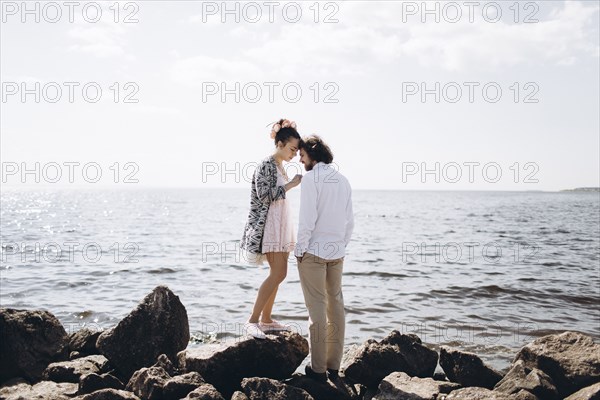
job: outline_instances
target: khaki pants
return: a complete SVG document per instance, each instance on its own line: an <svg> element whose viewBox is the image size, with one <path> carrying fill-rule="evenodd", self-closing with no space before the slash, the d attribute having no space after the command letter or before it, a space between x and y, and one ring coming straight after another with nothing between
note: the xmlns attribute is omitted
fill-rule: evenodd
<svg viewBox="0 0 600 400"><path fill-rule="evenodd" d="M327 368L339 370L343 354L345 327L345 313L341 282L344 258L333 260L326 260L306 252L298 267L300 279L306 305L309 315L309 334L311 358L311 368L318 373L324 373Z"/></svg>

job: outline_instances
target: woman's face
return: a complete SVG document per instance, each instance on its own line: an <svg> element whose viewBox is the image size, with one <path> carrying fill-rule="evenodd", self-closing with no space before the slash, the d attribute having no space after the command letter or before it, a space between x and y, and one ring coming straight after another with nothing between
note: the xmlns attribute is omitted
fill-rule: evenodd
<svg viewBox="0 0 600 400"><path fill-rule="evenodd" d="M281 155L282 159L288 162L292 160L297 154L299 146L300 140L296 138L290 138L284 146L282 142L278 142L278 151Z"/></svg>

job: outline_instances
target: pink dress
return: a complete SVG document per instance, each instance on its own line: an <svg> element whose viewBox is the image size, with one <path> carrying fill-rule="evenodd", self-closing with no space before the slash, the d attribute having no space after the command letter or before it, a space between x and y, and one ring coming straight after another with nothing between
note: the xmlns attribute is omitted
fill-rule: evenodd
<svg viewBox="0 0 600 400"><path fill-rule="evenodd" d="M293 252L296 241L296 236L291 215L291 210L288 198L277 200L271 203L267 215L263 237L262 248L262 253L273 252ZM289 181L287 177L283 175L278 166L277 171L277 186L284 185Z"/></svg>

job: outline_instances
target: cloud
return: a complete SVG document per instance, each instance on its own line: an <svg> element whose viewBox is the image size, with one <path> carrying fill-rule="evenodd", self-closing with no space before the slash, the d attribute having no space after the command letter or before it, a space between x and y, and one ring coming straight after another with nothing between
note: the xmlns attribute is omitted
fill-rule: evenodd
<svg viewBox="0 0 600 400"><path fill-rule="evenodd" d="M184 82L242 79L290 79L294 77L369 76L377 72L382 65L400 65L413 64L450 71L484 70L508 67L546 65L571 65L589 57L598 57L598 6L576 1L543 3L537 16L539 23L514 23L508 6L503 6L504 18L495 23L486 22L479 11L473 24L465 14L460 22L421 23L418 15L403 23L401 2L378 2L376 6L366 2L342 2L337 16L339 23L313 23L311 15L297 23L266 24L259 30L238 24L233 25L223 24L224 34L239 39L240 46L229 49L231 57L194 56L177 60L172 69L172 78Z"/></svg>
<svg viewBox="0 0 600 400"><path fill-rule="evenodd" d="M471 23L465 15L459 23L435 22L422 23L417 17L402 23L402 10L399 3L388 2L378 3L377 7L361 2L343 3L338 24L322 24L302 23L280 29L277 37L243 52L254 63L263 63L277 71L293 74L300 72L329 73L356 75L373 73L372 62L385 63L414 60L424 66L453 70L553 63L562 65L574 63L584 57L598 57L598 32L594 23L598 18L599 7L575 1L565 1L556 5L537 23L513 23L510 18L494 23L487 22L481 16Z"/></svg>
<svg viewBox="0 0 600 400"><path fill-rule="evenodd" d="M130 107L132 111L144 114L161 115L177 115L181 114L181 110L177 108L149 105L137 104Z"/></svg>
<svg viewBox="0 0 600 400"><path fill-rule="evenodd" d="M416 24L409 28L410 38L401 45L401 54L406 57L415 58L422 64L428 66L439 65L448 70L460 70L477 66L484 68L551 63L558 64L571 64L584 56L593 56L597 48L597 43L589 24L593 16L599 12L597 7L583 6L581 2L564 2L562 9L556 9L549 14L548 18L532 24L516 24L504 21L493 24L482 21L472 24Z"/></svg>
<svg viewBox="0 0 600 400"><path fill-rule="evenodd" d="M132 54L128 54L125 49L127 45L127 35L131 29L137 29L137 23L115 23L109 19L104 18L96 23L88 23L84 21L75 22L74 27L68 30L68 36L72 38L76 43L68 47L68 51L82 52L93 56L99 58L120 57L125 56L130 59L136 58ZM106 4L103 4L103 8L106 8Z"/></svg>
<svg viewBox="0 0 600 400"><path fill-rule="evenodd" d="M256 77L262 74L256 65L249 62L237 59L227 59L205 56L194 56L176 60L170 70L170 76L173 81L186 85L197 86L201 86L203 82L218 82L235 80L243 76L252 76Z"/></svg>

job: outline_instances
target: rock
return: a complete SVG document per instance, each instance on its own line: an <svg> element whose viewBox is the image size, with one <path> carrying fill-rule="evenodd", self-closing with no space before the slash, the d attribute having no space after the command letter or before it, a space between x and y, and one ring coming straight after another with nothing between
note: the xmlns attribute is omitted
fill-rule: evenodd
<svg viewBox="0 0 600 400"><path fill-rule="evenodd" d="M343 366L347 378L372 388L377 388L382 379L393 372L406 372L409 376L431 377L436 369L438 357L437 353L423 345L419 337L413 334L402 334L397 331L393 331L380 342L370 339L350 353L344 361Z"/></svg>
<svg viewBox="0 0 600 400"><path fill-rule="evenodd" d="M98 330L92 330L88 328L83 328L71 334L69 338L69 347L71 351L76 351L83 355L92 355L99 354L96 344L98 338L102 332Z"/></svg>
<svg viewBox="0 0 600 400"><path fill-rule="evenodd" d="M411 377L407 374L403 372L393 372L382 380L379 386L378 391L373 400L436 400L440 394L447 394L454 390L459 389L461 386L457 383L437 381L431 378L425 378Z"/></svg>
<svg viewBox="0 0 600 400"><path fill-rule="evenodd" d="M525 390L543 399L553 400L560 398L552 380L549 376L542 371L536 368L527 368L522 360L517 360L512 366L505 376L495 385L494 390L509 394L516 394L521 390Z"/></svg>
<svg viewBox="0 0 600 400"><path fill-rule="evenodd" d="M531 369L538 368L551 377L560 395L566 397L579 390L600 381L600 345L596 344L591 337L577 332L568 331L563 333L544 336L523 347L516 356L514 361L523 360L526 367Z"/></svg>
<svg viewBox="0 0 600 400"><path fill-rule="evenodd" d="M68 336L64 328L55 316L49 312L40 310L19 310L7 308L0 308L0 383L15 377L23 377L33 382L39 381L46 366L52 362L68 360Z"/></svg>
<svg viewBox="0 0 600 400"><path fill-rule="evenodd" d="M249 400L247 396L242 392L238 391L234 392L231 398L231 400Z"/></svg>
<svg viewBox="0 0 600 400"><path fill-rule="evenodd" d="M124 385L119 379L108 373L100 375L95 373L89 373L91 374L81 375L79 382L79 387L78 394L87 394L103 389L116 389L120 390L124 389Z"/></svg>
<svg viewBox="0 0 600 400"><path fill-rule="evenodd" d="M126 389L127 390L132 392L145 400L157 400L162 399L163 393L163 386L171 377L162 367L150 367L148 368L143 368L135 372L127 384Z"/></svg>
<svg viewBox="0 0 600 400"><path fill-rule="evenodd" d="M491 389L502 379L502 374L484 364L482 360L476 355L472 353L451 349L446 346L440 346L440 365L450 381L459 383L464 386L476 386Z"/></svg>
<svg viewBox="0 0 600 400"><path fill-rule="evenodd" d="M178 297L167 286L158 286L142 300L140 304L115 327L100 334L96 344L100 353L107 357L110 362L116 368L120 378L127 380L138 369L152 365L160 354L166 354L172 361L176 360L177 353L186 348L190 338L187 312Z"/></svg>
<svg viewBox="0 0 600 400"><path fill-rule="evenodd" d="M113 389L104 389L82 396L78 396L72 400L141 400L139 397L129 391Z"/></svg>
<svg viewBox="0 0 600 400"><path fill-rule="evenodd" d="M596 384L589 386L578 391L569 396L564 400L600 400L600 383L596 383Z"/></svg>
<svg viewBox="0 0 600 400"><path fill-rule="evenodd" d="M103 355L92 355L72 360L53 363L48 366L43 373L43 379L58 382L66 382L79 383L81 376L86 374L95 373L100 373L104 371L107 365L108 361Z"/></svg>
<svg viewBox="0 0 600 400"><path fill-rule="evenodd" d="M444 372L435 372L432 378L437 381L441 381L445 382L448 381L446 376Z"/></svg>
<svg viewBox="0 0 600 400"><path fill-rule="evenodd" d="M445 397L445 400L515 400L515 397L505 394L501 392L497 392L481 387L468 387L452 391L449 395Z"/></svg>
<svg viewBox="0 0 600 400"><path fill-rule="evenodd" d="M206 383L200 374L196 372L191 372L186 374L175 376L166 381L163 387L163 399L168 400L178 400L186 396L191 392L205 383Z"/></svg>
<svg viewBox="0 0 600 400"><path fill-rule="evenodd" d="M188 394L183 400L225 400L225 398L219 393L215 387L207 383L205 383Z"/></svg>
<svg viewBox="0 0 600 400"><path fill-rule="evenodd" d="M290 377L291 375L308 355L308 341L296 333L282 332L276 335L268 335L266 340L259 340L251 338L239 341L232 345L223 344L213 345L208 345L183 351L178 354L180 369L184 372L198 372L205 380L213 385L222 393L228 397L240 387L240 383L243 378L259 376L277 379L284 379Z"/></svg>
<svg viewBox="0 0 600 400"><path fill-rule="evenodd" d="M545 400L545 399L536 396L530 392L523 389L522 389L514 395L513 400Z"/></svg>
<svg viewBox="0 0 600 400"><path fill-rule="evenodd" d="M276 380L267 378L255 378L246 378L242 380L241 385L247 397L251 400L315 400L307 392L299 388L287 385Z"/></svg>
<svg viewBox="0 0 600 400"><path fill-rule="evenodd" d="M164 369L169 375L174 376L179 374L179 373L178 369L174 366L170 359L164 354L161 354L158 358L155 364L151 366L158 367L160 367Z"/></svg>
<svg viewBox="0 0 600 400"><path fill-rule="evenodd" d="M32 385L22 382L0 388L0 399L5 400L63 400L72 399L77 393L77 384L71 383L59 383L51 381L42 381Z"/></svg>
<svg viewBox="0 0 600 400"><path fill-rule="evenodd" d="M303 375L295 375L282 383L302 389L315 399L318 400L322 399L333 400L350 400L356 396L352 389L346 386L341 379L335 384L329 381L322 383L316 381Z"/></svg>

